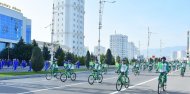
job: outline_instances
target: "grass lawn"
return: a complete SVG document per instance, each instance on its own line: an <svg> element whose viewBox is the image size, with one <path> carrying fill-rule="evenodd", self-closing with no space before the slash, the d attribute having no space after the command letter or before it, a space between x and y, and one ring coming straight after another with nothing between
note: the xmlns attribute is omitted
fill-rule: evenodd
<svg viewBox="0 0 190 94"><path fill-rule="evenodd" d="M47 72L43 71L39 71L41 72L12 72L0 73L0 78L5 77L19 76L28 75L40 74L44 74ZM87 69L76 69L73 71L78 72L83 71L87 71ZM65 70L58 70L61 72L65 72Z"/></svg>

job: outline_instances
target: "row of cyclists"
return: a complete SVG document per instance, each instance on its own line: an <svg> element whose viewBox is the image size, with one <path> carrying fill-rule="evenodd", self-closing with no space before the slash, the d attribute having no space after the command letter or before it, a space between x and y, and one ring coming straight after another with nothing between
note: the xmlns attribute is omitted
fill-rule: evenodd
<svg viewBox="0 0 190 94"><path fill-rule="evenodd" d="M180 63L179 61L167 62L165 57L163 57L159 59L157 63L140 63L140 61L135 62L135 63L132 69L133 72L139 74L140 72L140 70L144 70L148 68L149 71L151 71L155 68L156 72L160 73L158 81L159 82L158 87L158 93L160 92L160 88L162 88L164 91L166 86L167 80L167 75L171 70L171 69L175 70L176 69L181 69L181 74L183 77L186 70L187 63L188 62L184 61ZM116 90L120 91L123 85L126 88L128 88L130 84L130 80L128 76L129 68L129 62L127 62L127 59L124 59L120 62L122 63L116 63L116 73L119 75L116 84ZM106 74L107 72L108 65L104 63L104 64L99 63L97 59L95 62L91 61L90 63L89 61L89 69L93 71L92 72L89 76L88 79L89 84L91 85L96 81L99 83L101 83L103 79L103 74ZM76 78L76 72L75 74L73 70L74 68L74 64L71 63L71 61L64 63L65 73L59 73L58 70L58 66L56 62L58 60L55 60L50 68L52 71L51 75L52 75L57 78L64 82L65 82L67 78L71 78L71 79L73 82ZM46 75L47 80L48 79L48 75Z"/></svg>
<svg viewBox="0 0 190 94"><path fill-rule="evenodd" d="M143 71L147 69L150 73L152 70L156 70L154 71L159 72L159 64L163 61L160 59L159 58L157 62L149 62L151 63L146 62L142 62L138 61L134 63L132 70L132 72L136 73L134 72L140 72L140 70L144 70ZM188 65L187 61L183 60L184 61L180 61L176 60L177 61L173 61L167 62L169 67L169 71L173 70L173 71L184 68L186 70L187 65ZM189 65L189 70L190 68L190 63Z"/></svg>

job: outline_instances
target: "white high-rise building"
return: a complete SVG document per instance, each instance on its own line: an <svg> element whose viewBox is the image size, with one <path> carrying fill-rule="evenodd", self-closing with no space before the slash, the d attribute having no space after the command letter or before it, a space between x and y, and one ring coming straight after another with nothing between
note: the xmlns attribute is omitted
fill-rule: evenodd
<svg viewBox="0 0 190 94"><path fill-rule="evenodd" d="M174 51L172 54L172 58L173 60L177 60L177 51Z"/></svg>
<svg viewBox="0 0 190 94"><path fill-rule="evenodd" d="M114 34L116 35L111 35L110 38L110 47L112 54L114 57L119 56L121 57L119 58L127 58L128 56L127 57L128 53L127 49L128 45L127 47L128 43L128 36L119 34Z"/></svg>
<svg viewBox="0 0 190 94"><path fill-rule="evenodd" d="M130 59L130 60L134 58L135 56L135 46L133 42L128 42L128 59Z"/></svg>
<svg viewBox="0 0 190 94"><path fill-rule="evenodd" d="M130 59L130 60L134 58L138 58L137 57L139 53L139 50L138 49L133 42L128 42L128 59Z"/></svg>
<svg viewBox="0 0 190 94"><path fill-rule="evenodd" d="M181 51L177 51L177 59L180 60L185 60L186 58L186 51L182 50Z"/></svg>
<svg viewBox="0 0 190 94"><path fill-rule="evenodd" d="M71 52L77 55L82 56L86 54L84 50L85 50L84 43L84 10L85 0L54 0L54 32L53 41L56 42L58 41L60 45L65 45L70 48L70 52Z"/></svg>
<svg viewBox="0 0 190 94"><path fill-rule="evenodd" d="M104 54L105 55L106 48L102 46L100 46L100 54ZM94 49L94 55L96 55L97 56L99 52L98 51L99 47L97 46L95 46Z"/></svg>
<svg viewBox="0 0 190 94"><path fill-rule="evenodd" d="M172 60L186 60L186 51L182 50L178 50L180 51L173 51L172 56Z"/></svg>

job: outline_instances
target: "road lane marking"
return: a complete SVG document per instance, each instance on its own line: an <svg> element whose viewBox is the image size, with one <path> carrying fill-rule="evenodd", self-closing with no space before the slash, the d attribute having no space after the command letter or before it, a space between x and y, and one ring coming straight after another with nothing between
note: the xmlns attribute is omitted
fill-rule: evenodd
<svg viewBox="0 0 190 94"><path fill-rule="evenodd" d="M154 78L147 81L145 81L135 85L129 87L129 89L142 85L148 83L157 79L159 78L157 77ZM118 91L116 91L109 94L115 94L120 92ZM180 70L177 70L168 74L172 74ZM122 91L126 90L126 88L125 88L120 91Z"/></svg>
<svg viewBox="0 0 190 94"><path fill-rule="evenodd" d="M88 82L83 82L81 83L73 84L62 86L55 87L42 89L30 91L21 93L16 93L19 94L25 94L38 92L50 90L55 89L69 87L83 84L88 84ZM110 77L112 78L107 78L103 80L108 80L118 78L116 77Z"/></svg>
<svg viewBox="0 0 190 94"><path fill-rule="evenodd" d="M152 79L151 79L147 81L143 82L140 83L129 87L129 89L142 85L155 80L159 78L157 77ZM115 94L120 92L116 91L109 94ZM127 88L120 90L122 91L127 90L125 89Z"/></svg>

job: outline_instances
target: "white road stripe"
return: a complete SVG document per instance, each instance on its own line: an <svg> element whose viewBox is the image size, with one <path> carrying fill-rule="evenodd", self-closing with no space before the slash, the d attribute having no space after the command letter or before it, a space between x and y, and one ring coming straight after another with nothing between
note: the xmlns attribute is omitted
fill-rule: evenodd
<svg viewBox="0 0 190 94"><path fill-rule="evenodd" d="M155 80L159 78L157 77L154 78L147 81L145 81L135 85L129 87L129 89L142 85ZM109 94L116 94L120 92L116 91L111 93ZM178 71L180 70L175 71L168 74L172 74ZM125 89L127 88L120 90L122 91L127 90Z"/></svg>
<svg viewBox="0 0 190 94"><path fill-rule="evenodd" d="M23 94L32 93L44 91L55 89L61 88L74 86L84 84L88 84L88 82L83 82L81 83L73 84L62 86L55 87L42 89L30 91L21 93L16 93L19 94ZM114 77L105 79L103 80L108 80L117 78L118 77Z"/></svg>

